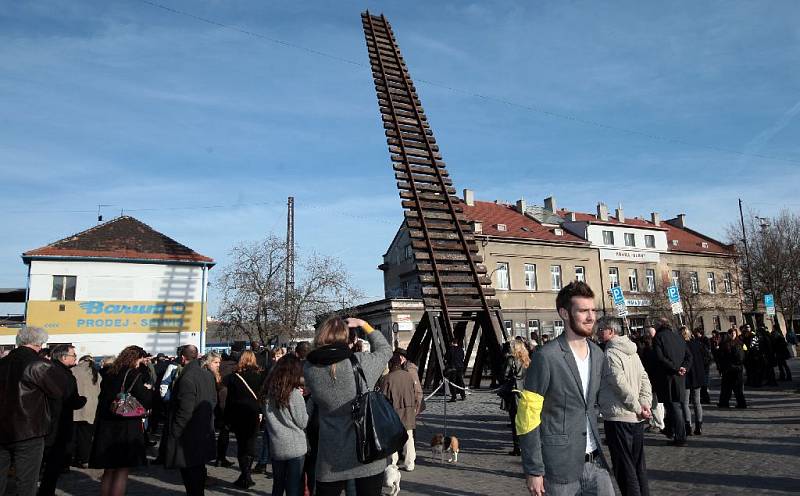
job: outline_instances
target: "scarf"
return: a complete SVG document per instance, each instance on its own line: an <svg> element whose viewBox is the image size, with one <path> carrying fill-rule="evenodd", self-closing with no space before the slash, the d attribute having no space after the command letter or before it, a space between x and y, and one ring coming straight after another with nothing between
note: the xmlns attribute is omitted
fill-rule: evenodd
<svg viewBox="0 0 800 496"><path fill-rule="evenodd" d="M320 347L311 352L307 356L307 361L315 365L325 366L337 363L343 360L348 360L353 354L351 348L346 344L339 343L341 344L331 344Z"/></svg>

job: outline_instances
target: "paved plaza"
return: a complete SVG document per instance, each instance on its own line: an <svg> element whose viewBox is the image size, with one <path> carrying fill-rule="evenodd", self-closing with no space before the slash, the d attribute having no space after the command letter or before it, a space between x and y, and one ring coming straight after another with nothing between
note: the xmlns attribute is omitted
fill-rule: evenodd
<svg viewBox="0 0 800 496"><path fill-rule="evenodd" d="M717 495L740 494L779 495L800 494L800 359L793 359L790 363L796 381L778 386L745 390L749 406L747 410L705 408L704 436L690 437L688 446L683 448L667 446L665 436L649 433L646 438L646 452L651 491L655 495ZM440 397L431 398L417 430L417 468L411 473L402 472L401 495L526 495L519 460L506 454L511 448L508 419L498 407L498 398L487 392L475 392L465 402L447 403L447 432L457 435L462 443L458 465L432 461L427 443L434 433L443 431L443 404ZM135 496L151 496L155 494L184 494L178 471L165 470L161 467L150 467L132 472L128 494ZM251 491L243 491L229 484L239 475L237 470L210 467L211 481L207 495L270 494L271 480L265 475L256 475L257 486ZM74 470L61 478L57 494L79 496L99 493L99 470ZM712 383L712 400L717 398L718 380Z"/></svg>

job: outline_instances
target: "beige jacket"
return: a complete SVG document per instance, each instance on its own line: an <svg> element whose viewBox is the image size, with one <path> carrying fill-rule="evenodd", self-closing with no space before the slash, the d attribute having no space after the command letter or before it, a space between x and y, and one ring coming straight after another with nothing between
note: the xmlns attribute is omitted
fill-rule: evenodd
<svg viewBox="0 0 800 496"><path fill-rule="evenodd" d="M85 421L93 425L95 418L102 379L99 373L96 385L92 383L92 372L90 369L90 364L86 362L79 362L76 366L71 368L71 372L75 376L79 395L86 397L87 401L84 407L73 412L73 422Z"/></svg>
<svg viewBox="0 0 800 496"><path fill-rule="evenodd" d="M643 406L651 407L652 393L649 378L639 358L636 345L626 336L616 336L607 343L601 386L598 401L603 419L607 421L628 422L637 422L641 420L638 416Z"/></svg>

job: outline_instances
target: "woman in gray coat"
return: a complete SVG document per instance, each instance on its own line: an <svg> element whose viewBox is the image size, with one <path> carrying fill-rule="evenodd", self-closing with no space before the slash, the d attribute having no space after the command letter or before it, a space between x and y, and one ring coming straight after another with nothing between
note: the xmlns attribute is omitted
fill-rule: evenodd
<svg viewBox="0 0 800 496"><path fill-rule="evenodd" d="M365 465L358 461L356 450L356 436L352 418L352 404L356 396L356 387L350 357L354 355L363 369L369 390L375 386L392 354L391 347L382 334L375 331L367 322L355 318L343 319L331 316L318 330L314 341L315 349L308 355L304 368L305 385L309 388L319 413L319 436L316 472L316 496L340 495L348 480L355 479L357 496L380 496L383 479L383 472L387 464L385 458ZM353 353L348 339L350 326L362 328L370 345L371 353Z"/></svg>

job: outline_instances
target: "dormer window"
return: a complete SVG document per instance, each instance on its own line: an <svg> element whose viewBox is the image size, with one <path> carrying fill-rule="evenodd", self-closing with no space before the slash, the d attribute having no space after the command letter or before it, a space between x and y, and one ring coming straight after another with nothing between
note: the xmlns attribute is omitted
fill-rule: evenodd
<svg viewBox="0 0 800 496"><path fill-rule="evenodd" d="M679 242L677 239L673 239L672 241L672 245L674 246L678 246Z"/></svg>
<svg viewBox="0 0 800 496"><path fill-rule="evenodd" d="M704 248L708 248L709 246L707 242L701 242L701 247Z"/></svg>
<svg viewBox="0 0 800 496"><path fill-rule="evenodd" d="M474 229L475 233L482 233L482 222L477 222L477 220L474 224Z"/></svg>
<svg viewBox="0 0 800 496"><path fill-rule="evenodd" d="M497 230L500 231L507 231L507 225L505 224L497 224Z"/></svg>
<svg viewBox="0 0 800 496"><path fill-rule="evenodd" d="M563 234L563 230L559 228L557 228L553 231L556 236L562 236Z"/></svg>

